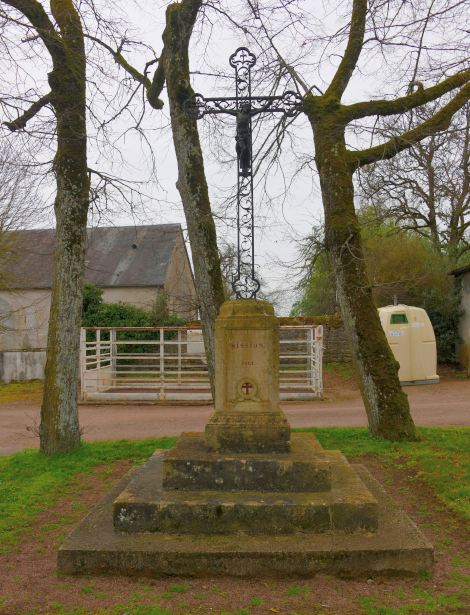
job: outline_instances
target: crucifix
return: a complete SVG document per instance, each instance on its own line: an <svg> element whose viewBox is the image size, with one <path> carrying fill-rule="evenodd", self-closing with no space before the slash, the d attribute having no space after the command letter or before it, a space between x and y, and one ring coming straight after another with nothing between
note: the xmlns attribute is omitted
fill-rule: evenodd
<svg viewBox="0 0 470 615"><path fill-rule="evenodd" d="M251 87L251 68L256 62L256 56L246 48L240 47L230 57L230 65L235 69L236 97L206 98L197 92L185 101L183 107L186 113L195 119L200 119L209 114L228 114L236 117L237 186L237 276L231 283L237 299L248 299L255 298L261 284L255 277L254 254L254 234L252 152L252 117L264 113L281 113L289 117L295 116L303 107L303 98L295 92L289 90L278 96L252 96Z"/></svg>

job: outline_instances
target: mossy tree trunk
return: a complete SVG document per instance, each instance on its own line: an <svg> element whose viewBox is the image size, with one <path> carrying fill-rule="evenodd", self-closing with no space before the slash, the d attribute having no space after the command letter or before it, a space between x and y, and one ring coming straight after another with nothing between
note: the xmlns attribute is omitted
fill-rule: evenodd
<svg viewBox="0 0 470 615"><path fill-rule="evenodd" d="M372 435L391 440L418 440L419 436L411 416L407 397L402 390L398 377L399 364L395 360L382 328L366 271L359 224L354 207L353 173L362 166L390 158L426 138L447 128L454 113L460 109L470 97L470 71L463 71L446 78L439 84L425 89L420 83L415 91L406 96L390 100L375 100L347 105L341 104L341 99L357 64L362 49L368 6L367 0L353 0L353 4L348 43L338 68L326 92L318 97L308 93L305 99L305 112L313 129L316 165L319 173L325 216L325 240L334 264L338 298L346 332L351 348ZM447 104L416 127L380 145L361 151L346 149L345 130L349 123L365 117L394 115L406 112L435 100L455 89L459 90Z"/></svg>
<svg viewBox="0 0 470 615"><path fill-rule="evenodd" d="M66 52L62 61L54 63L54 70L48 75L51 88L51 101L57 117L57 150L54 161L57 191L54 207L56 219L56 239L54 257L53 281L45 374L45 383L40 425L41 451L47 454L67 452L79 446L80 439L77 400L80 330L84 276L87 214L89 205L89 180L87 169L85 88L85 56L83 35L79 17L71 1L51 2L51 9L60 29Z"/></svg>
<svg viewBox="0 0 470 615"><path fill-rule="evenodd" d="M316 162L319 173L325 216L326 244L334 266L337 294L346 333L356 367L360 387L366 410L371 434L393 440L417 440L418 436L410 411L407 396L403 391L398 378L399 365L395 359L383 331L367 274L361 240L360 226L354 208L353 170L347 162L343 128L337 125L335 131L330 130L334 117L328 116L315 125Z"/></svg>
<svg viewBox="0 0 470 615"><path fill-rule="evenodd" d="M6 4L18 9L32 24L51 56L53 69L47 76L51 90L46 99L53 107L57 124L57 149L53 165L57 186L55 203L56 231L52 292L43 401L41 409L40 438L40 451L48 455L69 452L80 445L77 398L77 389L79 366L79 342L83 287L87 213L89 204L89 180L87 171L85 90L86 86L86 64L83 33L79 16L71 0L51 0L50 7L56 26L51 21L39 2L35 0L1 0Z"/></svg>
<svg viewBox="0 0 470 615"><path fill-rule="evenodd" d="M190 83L188 47L191 34L202 0L184 0L180 3L171 4L166 10L166 26L163 36L164 47L163 54L163 65L169 101L173 139L178 165L178 174L177 187L181 196L186 219L194 267L201 322L204 338L208 368L213 398L215 394L215 322L224 299L223 283L214 221L211 210L202 154L196 120L190 118L183 108L183 103L193 92Z"/></svg>
<svg viewBox="0 0 470 615"><path fill-rule="evenodd" d="M192 31L203 0L182 0L182 2L169 4L166 11L166 26L162 37L164 45L152 81L129 64L118 50L114 50L98 39L93 39L108 50L116 62L126 70L128 74L145 87L150 105L158 111L164 106L159 97L166 82L169 101L172 132L178 167L178 179L176 185L179 191L184 209L192 255L200 316L205 346L212 396L215 397L215 322L224 299L224 289L214 219L211 210L202 152L196 120L191 119L183 110L183 103L193 92L190 81L188 48Z"/></svg>

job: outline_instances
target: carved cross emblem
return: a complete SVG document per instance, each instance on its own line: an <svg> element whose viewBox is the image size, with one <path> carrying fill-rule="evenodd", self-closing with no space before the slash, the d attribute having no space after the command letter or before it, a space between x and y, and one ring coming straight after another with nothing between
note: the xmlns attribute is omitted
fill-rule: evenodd
<svg viewBox="0 0 470 615"><path fill-rule="evenodd" d="M244 401L251 401L260 402L260 398L256 396L257 391L258 387L254 380L245 378L239 382L237 388L238 396L239 397L235 400L239 402Z"/></svg>

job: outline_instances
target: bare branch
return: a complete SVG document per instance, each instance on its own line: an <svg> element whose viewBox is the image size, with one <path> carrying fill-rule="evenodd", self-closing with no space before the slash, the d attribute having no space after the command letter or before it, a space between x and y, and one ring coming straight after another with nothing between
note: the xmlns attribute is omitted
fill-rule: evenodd
<svg viewBox="0 0 470 615"><path fill-rule="evenodd" d="M160 58L152 60L146 64L144 74L141 73L126 61L121 52L124 42L123 40L117 51L114 51L111 46L96 37L89 35L84 36L105 48L112 56L117 64L119 65L138 82L144 86L146 90L148 100L152 107L158 110L162 108L164 103L159 99L164 83L163 65ZM146 74L148 67L157 62L159 62L152 82Z"/></svg>
<svg viewBox="0 0 470 615"><path fill-rule="evenodd" d="M13 132L19 130L24 129L28 121L33 117L45 106L50 103L50 98L51 94L49 93L37 101L26 111L18 118L12 122L2 122L9 130Z"/></svg>
<svg viewBox="0 0 470 615"><path fill-rule="evenodd" d="M413 85L418 85L418 90L412 94L392 100L376 100L347 105L343 107L344 113L348 122L353 120L376 115L385 116L398 114L406 112L438 99L455 89L464 85L470 81L470 70L468 70L451 76L435 86L424 89L421 82L413 82Z"/></svg>
<svg viewBox="0 0 470 615"><path fill-rule="evenodd" d="M444 131L449 127L452 117L470 98L470 83L467 83L452 100L439 111L415 128L378 146L357 152L348 152L349 161L352 167L357 169L362 166L379 160L390 159L398 153L406 149L432 135Z"/></svg>
<svg viewBox="0 0 470 615"><path fill-rule="evenodd" d="M57 61L58 57L64 55L65 51L62 40L56 31L53 24L49 18L42 5L36 0L1 0L4 4L8 5L22 13L30 22L36 30L52 57L54 62Z"/></svg>
<svg viewBox="0 0 470 615"><path fill-rule="evenodd" d="M362 48L364 38L367 8L367 0L354 0L351 21L348 44L342 59L334 77L326 92L326 95L332 95L340 99L346 88L350 80L358 61Z"/></svg>

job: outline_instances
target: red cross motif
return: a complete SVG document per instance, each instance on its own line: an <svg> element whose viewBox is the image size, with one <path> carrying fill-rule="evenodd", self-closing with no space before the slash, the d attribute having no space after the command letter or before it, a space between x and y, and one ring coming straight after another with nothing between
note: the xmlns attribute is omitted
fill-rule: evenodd
<svg viewBox="0 0 470 615"><path fill-rule="evenodd" d="M241 388L244 389L245 393L245 395L249 395L250 391L253 387L249 382L247 382L243 384Z"/></svg>

